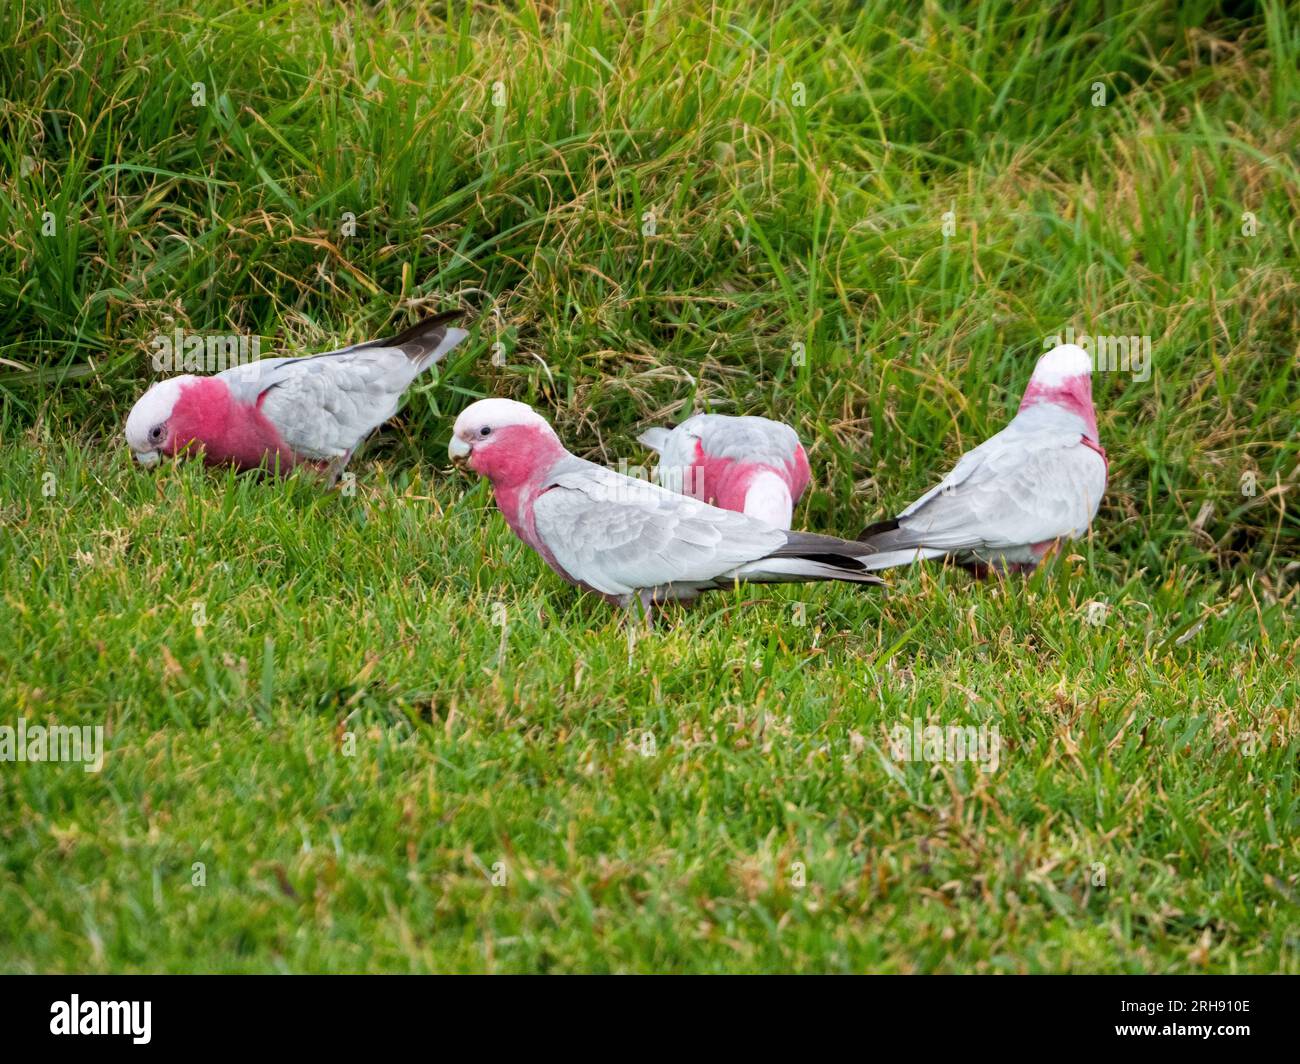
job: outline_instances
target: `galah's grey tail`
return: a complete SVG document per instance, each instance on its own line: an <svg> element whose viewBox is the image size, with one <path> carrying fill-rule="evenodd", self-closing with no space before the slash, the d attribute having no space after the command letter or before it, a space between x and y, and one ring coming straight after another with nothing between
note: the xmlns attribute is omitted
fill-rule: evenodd
<svg viewBox="0 0 1300 1064"><path fill-rule="evenodd" d="M646 430L637 437L638 441L649 449L662 454L671 436L671 429L664 427L653 427Z"/></svg>

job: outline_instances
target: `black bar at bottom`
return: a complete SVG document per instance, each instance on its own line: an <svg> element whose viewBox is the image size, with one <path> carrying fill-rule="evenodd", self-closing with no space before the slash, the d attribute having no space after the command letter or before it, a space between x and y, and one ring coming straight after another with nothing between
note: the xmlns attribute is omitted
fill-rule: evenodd
<svg viewBox="0 0 1300 1064"><path fill-rule="evenodd" d="M1130 1047L1223 1052L1290 1045L1297 987L1293 977L1159 976L680 978L364 976L9 976L0 978L0 1014L6 1050L113 1047L144 1053L151 1049L368 1051L413 1037L430 1048L475 1045L494 1053L516 1047L531 1052L642 1046L676 1053L715 1045L731 1055L751 1041L770 1054L784 1045L806 1052L843 1041L866 1050L880 1035L930 1049L948 1045L999 1053L1025 1049Z"/></svg>

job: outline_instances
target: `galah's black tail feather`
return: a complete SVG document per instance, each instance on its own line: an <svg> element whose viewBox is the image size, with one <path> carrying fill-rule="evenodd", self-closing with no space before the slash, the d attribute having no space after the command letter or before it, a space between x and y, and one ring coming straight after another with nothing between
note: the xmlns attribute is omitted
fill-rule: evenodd
<svg viewBox="0 0 1300 1064"><path fill-rule="evenodd" d="M874 553L873 549L861 543L813 533L793 531L787 533L786 543L767 557L772 558L797 558L864 583L878 581L866 575L871 569L863 560Z"/></svg>
<svg viewBox="0 0 1300 1064"><path fill-rule="evenodd" d="M856 560L874 551L860 542L844 540L837 537L790 530L785 544L772 553L771 557L805 557L822 556L831 564L841 564L848 568L864 568Z"/></svg>
<svg viewBox="0 0 1300 1064"><path fill-rule="evenodd" d="M864 528L857 538L861 542L869 541L872 537L898 529L899 523L897 519L889 519L876 522Z"/></svg>
<svg viewBox="0 0 1300 1064"><path fill-rule="evenodd" d="M359 345L358 348L399 347L412 361L420 362L437 349L445 340L449 326L465 317L464 310L451 310L426 318L393 336L375 340Z"/></svg>
<svg viewBox="0 0 1300 1064"><path fill-rule="evenodd" d="M881 553L914 548L922 545L916 534L902 527L898 519L890 519L872 524L863 530L857 540Z"/></svg>

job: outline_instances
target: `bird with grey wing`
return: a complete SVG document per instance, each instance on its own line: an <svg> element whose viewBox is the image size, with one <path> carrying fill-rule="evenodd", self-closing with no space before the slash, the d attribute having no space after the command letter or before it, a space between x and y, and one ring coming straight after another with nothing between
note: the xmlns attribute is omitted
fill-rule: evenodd
<svg viewBox="0 0 1300 1064"><path fill-rule="evenodd" d="M126 439L137 460L144 466L156 465L164 456L197 455L209 464L229 464L241 469L266 468L283 473L305 463L320 471L329 484L335 482L359 445L372 431L395 414L403 396L416 379L465 339L469 333L451 324L463 315L457 310L430 317L391 336L319 354L265 359L233 367L211 376L180 375L156 383L137 401L126 422Z"/></svg>
<svg viewBox="0 0 1300 1064"><path fill-rule="evenodd" d="M874 549L863 544L809 533L787 531L744 513L725 510L591 463L568 452L546 420L524 404L500 398L477 401L461 413L455 424L448 455L490 480L498 507L512 530L564 579L626 608L642 608L648 617L652 603L693 599L705 590L728 588L736 582L801 582L831 580L879 586L865 564Z"/></svg>
<svg viewBox="0 0 1300 1064"><path fill-rule="evenodd" d="M981 576L993 571L1031 572L1060 541L1085 536L1097 512L1107 483L1108 462L1100 441L1092 399L1090 355L1076 345L1060 345L1039 358L1015 417L1003 430L962 456L945 478L895 517L864 529L860 539L879 551L869 565L875 569L907 564L918 560L947 557Z"/></svg>
<svg viewBox="0 0 1300 1064"><path fill-rule="evenodd" d="M792 527L793 509L811 480L807 456L794 429L782 423L758 416L737 416L701 413L689 417L673 428L657 427L644 431L637 440L660 455L656 478L661 485L726 509L739 511L783 529Z"/></svg>

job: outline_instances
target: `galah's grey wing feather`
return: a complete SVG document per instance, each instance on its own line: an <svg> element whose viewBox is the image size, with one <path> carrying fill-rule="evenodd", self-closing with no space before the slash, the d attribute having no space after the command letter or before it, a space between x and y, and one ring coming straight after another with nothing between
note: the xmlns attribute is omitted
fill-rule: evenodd
<svg viewBox="0 0 1300 1064"><path fill-rule="evenodd" d="M760 417L736 417L697 413L672 429L651 429L642 434L639 441L660 452L659 481L681 492L680 484L690 483L685 474L698 460L700 447L708 457L745 463L757 463L779 468L795 461L800 445L797 434L786 425Z"/></svg>
<svg viewBox="0 0 1300 1064"><path fill-rule="evenodd" d="M286 443L298 454L308 458L327 459L338 457L356 448L372 430L395 414L402 396L418 372L413 364L393 348L379 348L330 359L311 359L285 373L262 393L261 412L273 423Z"/></svg>
<svg viewBox="0 0 1300 1064"><path fill-rule="evenodd" d="M986 460L989 455L1006 447L1008 443L1005 438L1010 430L1009 426L991 437L983 443L962 455L951 471L936 485L902 511L899 515L899 519L911 516L937 496L945 493L950 494L957 490L972 476L985 467Z"/></svg>
<svg viewBox="0 0 1300 1064"><path fill-rule="evenodd" d="M318 354L270 358L231 368L216 375L226 383L236 398L246 402L253 402L265 391L301 372L315 372L319 370L317 363L335 362L348 363L359 358L370 363L377 354L381 363L392 363L398 378L405 376L406 362L415 367L410 379L441 359L469 335L466 331L449 325L462 316L462 311L451 311L428 318L389 338L367 341Z"/></svg>
<svg viewBox="0 0 1300 1064"><path fill-rule="evenodd" d="M239 400L258 403L262 413L274 424L287 445L302 457L323 460L338 458L353 451L373 429L394 415L403 394L421 372L444 356L469 334L447 324L457 313L427 319L387 340L370 341L334 351L308 356L266 359L218 373Z"/></svg>
<svg viewBox="0 0 1300 1064"><path fill-rule="evenodd" d="M577 459L569 459L551 476L551 486L534 503L535 528L546 548L568 575L607 595L622 596L639 589L675 584L706 585L721 575L779 549L786 541L786 534L745 516L716 508Z"/></svg>
<svg viewBox="0 0 1300 1064"><path fill-rule="evenodd" d="M761 417L721 417L713 415L702 415L683 424L683 428L698 420L695 432L710 456L742 462L755 462L777 467L794 460L799 444L797 434L789 426Z"/></svg>
<svg viewBox="0 0 1300 1064"><path fill-rule="evenodd" d="M983 547L998 549L1084 535L1098 509L1105 485L1106 473L1104 459L1076 436L1007 440L1000 434L963 457L947 479L899 516L899 536L891 536L890 546L917 544L954 551Z"/></svg>
<svg viewBox="0 0 1300 1064"><path fill-rule="evenodd" d="M318 356L292 356L261 359L224 370L214 376L226 383L233 396L241 402L255 402L264 390L283 379L293 371L293 366Z"/></svg>

